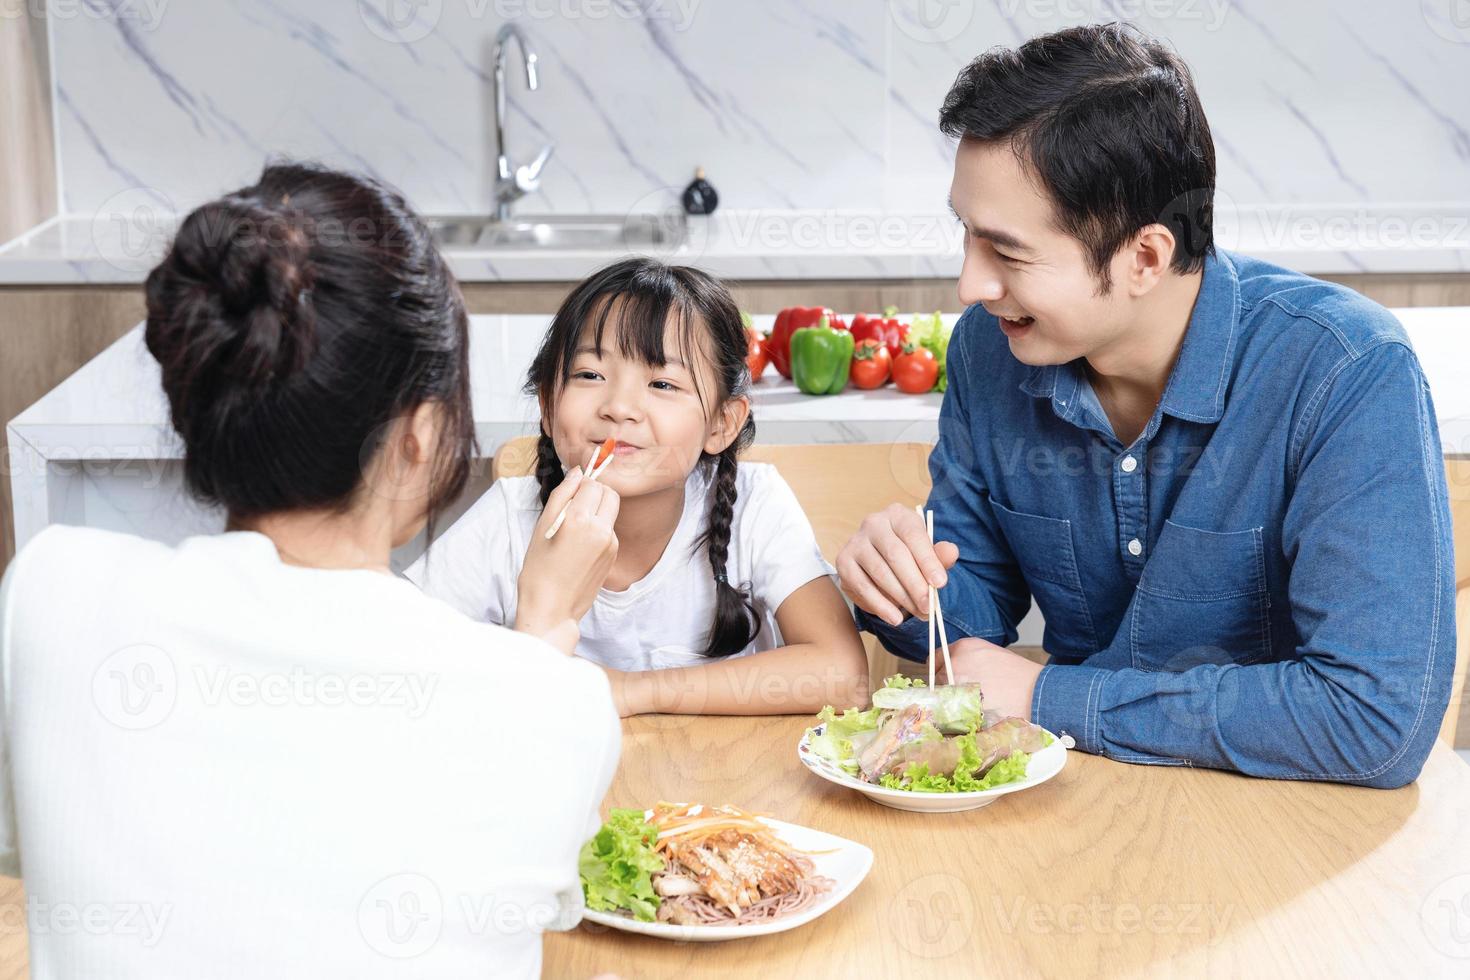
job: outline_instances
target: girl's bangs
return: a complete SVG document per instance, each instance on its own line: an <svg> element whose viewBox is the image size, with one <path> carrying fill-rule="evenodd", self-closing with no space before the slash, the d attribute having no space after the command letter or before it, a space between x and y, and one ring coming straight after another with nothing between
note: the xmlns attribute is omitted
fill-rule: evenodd
<svg viewBox="0 0 1470 980"><path fill-rule="evenodd" d="M693 370L694 365L690 356L694 347L694 317L688 306L668 291L648 289L609 292L595 298L596 313L584 327L576 345L581 347L586 339L599 351L609 350L607 333L611 329L617 350L623 357L656 367L677 359ZM671 352L665 348L671 314L675 319L675 350Z"/></svg>

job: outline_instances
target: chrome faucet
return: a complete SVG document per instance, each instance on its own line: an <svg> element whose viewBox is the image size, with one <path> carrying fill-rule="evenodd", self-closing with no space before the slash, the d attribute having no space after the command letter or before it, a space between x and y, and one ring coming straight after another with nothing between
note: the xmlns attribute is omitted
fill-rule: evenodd
<svg viewBox="0 0 1470 980"><path fill-rule="evenodd" d="M497 33L493 49L493 73L495 88L495 128L497 151L497 179L495 185L495 217L497 221L509 220L512 202L538 189L540 175L553 151L554 144L547 144L531 163L514 167L507 155L504 128L506 109L505 64L507 41L515 40L523 56L528 88L533 91L538 88L537 56L527 43L524 34L514 24L506 23Z"/></svg>

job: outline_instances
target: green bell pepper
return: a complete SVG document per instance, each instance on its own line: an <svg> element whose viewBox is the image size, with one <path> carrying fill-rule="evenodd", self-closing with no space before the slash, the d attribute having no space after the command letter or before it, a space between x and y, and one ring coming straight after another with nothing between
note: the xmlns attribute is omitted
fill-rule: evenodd
<svg viewBox="0 0 1470 980"><path fill-rule="evenodd" d="M854 350L854 338L848 330L832 328L824 315L817 326L799 329L791 335L791 363L792 377L798 389L804 393L817 395L838 393L846 386Z"/></svg>

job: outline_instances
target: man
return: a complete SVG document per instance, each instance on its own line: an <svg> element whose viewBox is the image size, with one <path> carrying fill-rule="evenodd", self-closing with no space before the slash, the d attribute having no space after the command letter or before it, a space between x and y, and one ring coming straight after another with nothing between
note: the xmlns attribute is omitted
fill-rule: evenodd
<svg viewBox="0 0 1470 980"><path fill-rule="evenodd" d="M967 233L959 295L968 307L951 340L938 443L930 459L936 546L915 514L897 506L870 516L839 555L838 570L861 623L901 657L927 657L926 587L940 586L957 681L979 681L991 706L1075 737L1079 749L1134 763L1211 766L1262 776L1400 787L1417 777L1446 710L1454 655L1452 543L1443 465L1427 384L1400 324L1382 308L1349 290L1212 247L1214 150L1187 66L1169 49L1122 25L1074 28L981 56L961 72L940 113L942 131L959 139L950 202ZM1006 649L1033 597L1046 619L1044 668Z"/></svg>

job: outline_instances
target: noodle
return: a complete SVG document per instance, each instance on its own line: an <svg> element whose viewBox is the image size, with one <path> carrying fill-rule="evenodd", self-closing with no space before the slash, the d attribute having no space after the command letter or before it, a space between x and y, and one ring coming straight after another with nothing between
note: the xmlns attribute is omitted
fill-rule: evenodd
<svg viewBox="0 0 1470 980"><path fill-rule="evenodd" d="M664 899L660 911L660 919L664 918L663 907L674 907L689 913L701 925L750 925L768 922L805 910L835 885L834 879L818 876L808 876L799 880L794 890L760 900L746 909L737 917L705 895L688 895Z"/></svg>
<svg viewBox="0 0 1470 980"><path fill-rule="evenodd" d="M802 873L791 890L764 897L744 909L738 916L707 895L686 895L663 898L658 916L661 922L674 918L674 909L684 913L697 925L749 925L768 922L805 910L835 885L834 879L813 874L816 865L808 858L792 853L789 858ZM666 873L687 876L688 870L678 861L671 861Z"/></svg>

